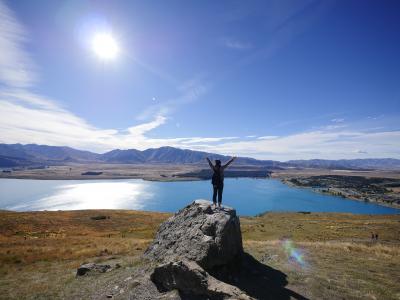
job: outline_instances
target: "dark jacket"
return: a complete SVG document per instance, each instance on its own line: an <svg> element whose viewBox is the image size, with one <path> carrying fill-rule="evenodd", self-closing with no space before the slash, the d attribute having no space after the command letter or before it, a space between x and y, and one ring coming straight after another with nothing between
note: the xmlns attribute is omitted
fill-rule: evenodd
<svg viewBox="0 0 400 300"><path fill-rule="evenodd" d="M222 186L224 182L224 170L232 163L235 158L233 158L230 160L225 164L220 166L221 167L215 166L213 165L211 161L207 158L208 164L209 162L210 167L213 171L214 172L212 178L212 184L215 186Z"/></svg>

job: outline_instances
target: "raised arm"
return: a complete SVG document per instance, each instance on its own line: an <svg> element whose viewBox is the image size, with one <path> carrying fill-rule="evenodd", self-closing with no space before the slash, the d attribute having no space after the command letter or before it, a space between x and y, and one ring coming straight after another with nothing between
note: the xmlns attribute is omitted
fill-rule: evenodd
<svg viewBox="0 0 400 300"><path fill-rule="evenodd" d="M236 156L235 156L231 158L227 163L223 165L223 168L225 168L229 166L236 158Z"/></svg>
<svg viewBox="0 0 400 300"><path fill-rule="evenodd" d="M209 165L212 170L216 170L215 169L212 163L208 157L206 157L207 162L208 160Z"/></svg>

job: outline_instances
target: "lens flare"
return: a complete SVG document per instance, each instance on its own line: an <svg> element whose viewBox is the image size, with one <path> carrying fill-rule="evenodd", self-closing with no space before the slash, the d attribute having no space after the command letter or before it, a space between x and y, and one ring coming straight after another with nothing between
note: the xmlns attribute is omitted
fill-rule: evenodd
<svg viewBox="0 0 400 300"><path fill-rule="evenodd" d="M282 241L282 246L285 252L289 258L289 261L294 263L302 267L306 267L306 263L304 259L304 253L299 249L295 247L293 241L289 240L290 239L286 239Z"/></svg>

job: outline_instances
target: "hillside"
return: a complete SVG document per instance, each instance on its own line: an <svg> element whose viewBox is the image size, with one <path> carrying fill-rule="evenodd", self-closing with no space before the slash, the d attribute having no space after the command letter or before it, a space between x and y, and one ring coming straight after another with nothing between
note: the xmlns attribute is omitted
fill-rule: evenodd
<svg viewBox="0 0 400 300"><path fill-rule="evenodd" d="M152 148L141 151L134 149L121 150L117 149L101 154L85 151L78 150L68 147L51 146L30 144L26 145L16 144L0 144L0 167L28 166L29 165L60 165L68 163L107 163L132 164L204 164L206 157L227 161L231 157L222 155L198 151L168 147ZM241 165L274 166L280 166L279 162L259 160L245 157L239 157L235 163Z"/></svg>
<svg viewBox="0 0 400 300"><path fill-rule="evenodd" d="M53 299L86 299L116 291L133 289L138 283L135 279L140 275L139 270L147 265L141 256L153 238L158 227L170 214L122 210L88 210L82 211L39 212L0 212L0 298L9 299L36 299L40 298ZM270 213L257 217L240 217L241 227L245 251L249 253L260 262L287 275L287 282L285 287L309 299L398 299L400 289L397 281L400 276L400 242L398 234L399 215L361 215L321 213ZM79 279L75 277L77 267L84 262L94 262L120 266L107 273L90 275ZM379 234L378 242L371 240L371 232Z"/></svg>
<svg viewBox="0 0 400 300"><path fill-rule="evenodd" d="M168 147L152 148L141 151L136 149L131 149L123 150L117 149L101 154L79 150L68 147L53 146L29 144L25 145L17 144L0 144L0 167L4 168L21 167L33 167L49 165L65 165L71 163L90 164L94 163L115 164L205 164L205 157L227 161L230 157L213 153ZM234 165L240 165L264 167L271 169L294 168L334 169L349 170L400 170L400 160L391 158L375 159L326 160L321 159L303 160L293 160L286 162L282 162L271 160L259 160L247 157L238 157Z"/></svg>

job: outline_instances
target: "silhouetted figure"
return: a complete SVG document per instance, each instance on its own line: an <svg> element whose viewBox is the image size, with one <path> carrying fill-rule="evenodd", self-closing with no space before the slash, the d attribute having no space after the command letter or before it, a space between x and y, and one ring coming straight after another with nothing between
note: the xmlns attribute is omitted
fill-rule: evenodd
<svg viewBox="0 0 400 300"><path fill-rule="evenodd" d="M208 157L206 158L210 166L213 171L212 181L213 189L213 203L216 208L217 202L217 194L218 196L218 206L221 207L222 197L224 182L224 171L236 158L237 157L232 157L226 164L222 165L220 160L215 160L215 164L214 166Z"/></svg>
<svg viewBox="0 0 400 300"><path fill-rule="evenodd" d="M375 233L375 240L378 241L378 235L379 234Z"/></svg>

